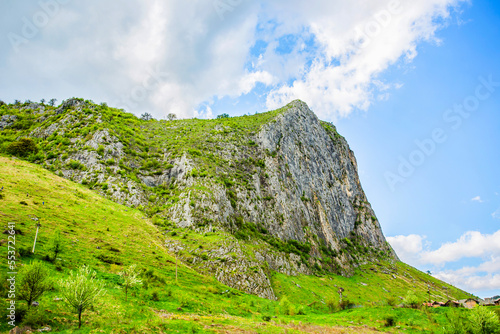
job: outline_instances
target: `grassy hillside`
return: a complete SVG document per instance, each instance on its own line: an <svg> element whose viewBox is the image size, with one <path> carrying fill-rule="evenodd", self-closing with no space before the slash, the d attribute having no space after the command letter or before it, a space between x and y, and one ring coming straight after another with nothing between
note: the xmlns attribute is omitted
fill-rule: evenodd
<svg viewBox="0 0 500 334"><path fill-rule="evenodd" d="M179 253L180 258L193 257L193 249L208 249L222 240L231 237L223 232L197 233L191 230L171 229L166 233L164 228L157 226L140 211L111 202L81 185L59 177L38 166L18 159L0 156L0 187L4 186L0 202L0 222L4 229L9 222L15 222L19 232L16 236L16 247L20 257L17 264L22 265L36 259L43 262L50 270L55 287L40 299L40 325L50 325L56 333L110 333L193 332L306 333L344 333L398 332L403 328L408 332L438 332L446 320L446 309L419 310L395 308L387 304L399 304L409 290L414 290L421 300L426 299L429 284L432 299L445 300L447 292L452 298L465 298L467 294L401 263L380 263L363 265L353 277L347 278L324 273L313 276L290 276L274 273L271 282L279 298L278 302L262 299L224 286L211 277L202 275L185 264L179 262L177 282L175 278L176 258L165 249L165 243L174 241L192 246ZM94 310L85 312L83 328L77 332L77 318L57 297L62 296L56 283L82 264L88 264L98 272L98 277L106 282L106 294ZM126 303L118 272L128 264L137 264L142 270L143 285L133 289ZM51 256L48 246L58 230L64 235L65 249L54 263L45 260ZM338 300L337 287L345 288L344 299L349 299L355 308L343 311L330 310L330 300ZM34 256L30 252L35 234L35 217L39 219L41 226ZM5 287L3 283L0 307L6 310ZM0 268L2 276L8 272L5 256ZM384 325L388 317L394 317L396 327ZM7 248L5 235L1 242L2 254L6 254ZM6 331L11 328L2 320L0 330ZM259 247L250 244L244 247Z"/></svg>

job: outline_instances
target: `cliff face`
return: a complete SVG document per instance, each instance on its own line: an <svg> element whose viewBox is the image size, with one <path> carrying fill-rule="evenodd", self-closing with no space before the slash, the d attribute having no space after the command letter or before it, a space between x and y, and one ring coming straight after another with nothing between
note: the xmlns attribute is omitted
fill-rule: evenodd
<svg viewBox="0 0 500 334"><path fill-rule="evenodd" d="M276 214L283 214L285 222L281 228L273 231L281 238L303 240L307 239L304 227L336 250L340 250L340 240L348 237L353 231L362 237L364 244L385 249L386 243L377 220L360 184L355 157L344 138L339 135L331 124L320 122L312 111L303 102L294 102L292 108L277 117L274 122L266 125L258 135L260 148L276 153L276 157L269 157L265 160L271 175L268 190L276 199Z"/></svg>
<svg viewBox="0 0 500 334"><path fill-rule="evenodd" d="M243 161L249 154L256 160L262 161L249 180L250 186L230 186L238 205L231 207L231 194L221 185L202 182L210 191L205 192L198 211L210 213L205 218L231 224L231 217L241 215L245 221L260 223L273 235L281 239L308 242L322 240L334 250L342 249L341 240L355 233L363 245L385 250L389 250L377 219L360 185L355 157L344 138L337 133L333 125L319 121L313 112L302 102L298 101L289 105L289 109L275 117L272 121L262 126L261 130L248 140L255 139L256 149L249 152L230 146L225 147L218 153L227 156L232 155L232 161ZM186 226L192 226L196 224L191 207L183 203L172 210L172 217L176 223ZM319 255L318 250L311 250Z"/></svg>
<svg viewBox="0 0 500 334"><path fill-rule="evenodd" d="M30 106L20 110L2 108L2 117L14 121L7 128L16 138L27 135L37 140L41 150L32 160L65 177L87 185L104 195L123 204L142 207L165 234L167 246L184 261L200 271L211 273L220 281L238 289L271 299L275 298L270 277L272 270L290 275L309 274L322 269L348 275L358 263L385 258L398 259L385 240L375 215L360 185L355 157L344 138L339 135L332 124L320 121L304 102L296 101L279 110L263 114L221 120L142 121L120 111L72 98L58 108ZM220 236L202 249L193 246L185 239L167 237L180 229L203 235L213 233ZM26 128L15 125L28 119L32 123Z"/></svg>

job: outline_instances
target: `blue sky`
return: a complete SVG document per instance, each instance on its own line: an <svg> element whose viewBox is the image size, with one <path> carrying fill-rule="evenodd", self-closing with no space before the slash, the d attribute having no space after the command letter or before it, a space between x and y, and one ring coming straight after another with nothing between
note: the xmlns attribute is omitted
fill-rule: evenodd
<svg viewBox="0 0 500 334"><path fill-rule="evenodd" d="M9 102L28 99L82 97L125 109L138 115L146 111L161 119L171 111L181 117L209 118L222 113L233 115L260 112L279 107L297 98L305 100L321 119L334 122L350 144L356 155L363 186L381 222L384 232L402 260L418 268L483 297L500 294L500 182L497 173L500 162L500 114L500 4L495 1L433 0L371 0L257 1L239 0L148 1L130 0L122 2L89 0L85 2L66 0L19 1L6 0L0 3L0 79L0 99Z"/></svg>

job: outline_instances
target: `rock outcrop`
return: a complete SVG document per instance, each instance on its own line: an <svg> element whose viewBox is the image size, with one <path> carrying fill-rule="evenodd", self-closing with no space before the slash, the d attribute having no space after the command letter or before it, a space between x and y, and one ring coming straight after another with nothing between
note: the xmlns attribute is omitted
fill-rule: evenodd
<svg viewBox="0 0 500 334"><path fill-rule="evenodd" d="M30 129L29 136L38 138L46 155L37 161L60 175L89 186L112 200L131 206L140 207L157 220L162 228L176 227L206 233L217 231L224 234L225 240L210 249L190 249L186 242L167 240L167 246L183 260L198 270L210 273L229 286L270 299L275 298L269 274L274 270L288 275L309 274L319 270L326 270L349 276L357 264L381 258L398 259L384 238L378 220L366 197L359 180L356 160L345 139L338 134L333 124L321 121L302 101L295 101L280 110L257 116L248 116L226 120L157 122L153 121L138 121L134 116L80 99L69 99L56 109L45 108L37 126ZM4 115L1 121L16 125L17 116ZM196 133L196 126L202 126L204 131Z"/></svg>

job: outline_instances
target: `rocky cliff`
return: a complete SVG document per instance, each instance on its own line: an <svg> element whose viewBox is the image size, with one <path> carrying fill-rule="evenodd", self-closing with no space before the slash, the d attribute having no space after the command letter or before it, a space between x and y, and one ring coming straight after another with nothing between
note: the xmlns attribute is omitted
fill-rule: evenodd
<svg viewBox="0 0 500 334"><path fill-rule="evenodd" d="M83 184L120 203L142 208L166 236L166 245L183 260L198 270L211 273L220 281L238 289L271 299L275 298L270 275L275 270L289 275L310 274L326 270L349 276L357 264L382 258L397 259L384 237L377 219L360 185L355 157L345 140L330 123L320 121L304 102L296 101L279 110L257 115L213 120L144 121L122 111L78 99L71 99L54 108L36 104L1 106L3 151L13 141L26 136L34 139L40 149L38 153L33 153L27 158L65 177ZM218 236L203 243L208 246L201 248L189 238L173 237L189 230L192 238Z"/></svg>

